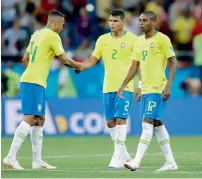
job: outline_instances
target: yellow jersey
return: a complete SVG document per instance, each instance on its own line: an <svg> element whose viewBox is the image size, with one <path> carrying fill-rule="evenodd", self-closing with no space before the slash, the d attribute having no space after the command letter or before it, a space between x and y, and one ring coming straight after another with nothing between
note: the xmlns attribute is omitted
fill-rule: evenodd
<svg viewBox="0 0 202 179"><path fill-rule="evenodd" d="M21 77L20 82L25 82L37 84L43 86L45 89L47 86L46 81L48 76L51 64L55 56L58 56L64 53L64 51L61 40L60 36L57 33L46 27L36 31L31 37L31 39L29 45L26 50L29 54L29 62L27 67Z"/></svg>
<svg viewBox="0 0 202 179"><path fill-rule="evenodd" d="M167 65L167 59L171 57L175 56L175 54L171 43L169 38L167 36L160 32L156 32L156 33L153 37L146 39L144 35L139 36L137 44L138 45L134 48L133 59L140 62L141 75L142 79L142 88L141 90L142 94L155 93L162 93L163 90L167 82L166 75L165 77L165 72Z"/></svg>
<svg viewBox="0 0 202 179"><path fill-rule="evenodd" d="M191 17L187 19L181 16L182 17L177 18L174 24L174 29L176 32L176 38L178 43L186 44L191 42L192 30L194 27L195 23L195 19Z"/></svg>
<svg viewBox="0 0 202 179"><path fill-rule="evenodd" d="M105 70L105 74L103 88L103 92L105 93L114 92L118 91L118 90L126 76L130 67L132 63L132 56L134 45L137 39L137 36L129 32L125 31L122 37L118 38L113 38L112 33L108 33L103 35L99 37L96 43L96 46L92 55L98 59L102 58L104 64ZM128 91L133 92L134 90L134 82L132 81L126 86L125 90Z"/></svg>

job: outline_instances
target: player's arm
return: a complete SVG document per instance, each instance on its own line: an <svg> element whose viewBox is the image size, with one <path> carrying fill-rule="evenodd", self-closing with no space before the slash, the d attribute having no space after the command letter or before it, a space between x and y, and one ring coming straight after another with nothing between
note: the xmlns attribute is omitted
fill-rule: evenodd
<svg viewBox="0 0 202 179"><path fill-rule="evenodd" d="M74 71L77 73L78 73L84 70L85 69L87 69L93 67L97 62L100 58L101 56L102 41L101 37L99 38L98 39L96 43L95 48L90 58L82 63L81 66L82 66L81 69L77 70Z"/></svg>
<svg viewBox="0 0 202 179"><path fill-rule="evenodd" d="M51 44L52 48L54 51L56 55L62 64L63 64L68 67L75 68L81 68L81 64L76 62L73 60L67 57L67 55L65 53L64 49L62 45L61 39L59 35L57 35L49 37L51 38Z"/></svg>
<svg viewBox="0 0 202 179"><path fill-rule="evenodd" d="M121 87L124 89L129 82L133 79L138 69L140 62L135 60L133 60L132 64L129 70L127 75L122 84Z"/></svg>
<svg viewBox="0 0 202 179"><path fill-rule="evenodd" d="M84 61L81 65L81 68L78 69L78 68L74 70L76 72L74 73L79 73L84 70L92 67L96 64L99 59L98 59L92 55L91 56L88 60Z"/></svg>
<svg viewBox="0 0 202 179"><path fill-rule="evenodd" d="M175 53L169 38L167 36L163 41L162 47L163 51L167 58L168 62L168 67L170 68L169 73L169 75L167 83L163 91L162 96L162 100L165 101L170 97L170 92L173 80L176 72L177 66L177 61L175 55Z"/></svg>
<svg viewBox="0 0 202 179"><path fill-rule="evenodd" d="M25 68L27 68L29 61L29 52L26 51L23 57L22 62L24 64Z"/></svg>
<svg viewBox="0 0 202 179"><path fill-rule="evenodd" d="M162 96L162 100L165 101L170 97L170 93L172 84L176 71L177 67L177 63L176 58L175 56L168 58L168 65L170 69L169 74L168 80L166 85L163 91Z"/></svg>
<svg viewBox="0 0 202 179"><path fill-rule="evenodd" d="M168 58L168 65L170 69L169 74L168 80L166 86L171 87L172 85L173 80L177 69L177 61L175 56Z"/></svg>
<svg viewBox="0 0 202 179"><path fill-rule="evenodd" d="M99 59L92 55L91 56L88 60L87 60L82 63L82 67L83 69L87 69L92 67L96 64Z"/></svg>
<svg viewBox="0 0 202 179"><path fill-rule="evenodd" d="M120 98L123 98L122 94L124 90L124 89L127 85L134 77L137 72L138 69L140 64L140 55L138 51L138 46L136 44L138 44L137 42L135 45L134 45L132 58L134 59L128 72L126 77L122 83L117 93Z"/></svg>
<svg viewBox="0 0 202 179"><path fill-rule="evenodd" d="M123 98L122 93L127 84L133 79L138 69L140 62L135 60L134 59L130 68L126 77L121 85L121 86L118 91L118 93L117 91L119 97Z"/></svg>
<svg viewBox="0 0 202 179"><path fill-rule="evenodd" d="M60 55L58 55L58 59L59 59L61 63L68 67L72 68L76 68L80 69L81 68L81 64L77 62L76 62L73 60L67 57L68 56L64 53Z"/></svg>
<svg viewBox="0 0 202 179"><path fill-rule="evenodd" d="M26 49L25 53L23 57L22 62L24 64L25 68L27 68L29 61L29 59L31 51L31 44L30 42ZM30 41L31 43L31 40Z"/></svg>
<svg viewBox="0 0 202 179"><path fill-rule="evenodd" d="M138 71L139 80L138 87L135 92L134 96L138 102L139 100L140 102L141 97L141 93L142 81L141 72L140 67Z"/></svg>

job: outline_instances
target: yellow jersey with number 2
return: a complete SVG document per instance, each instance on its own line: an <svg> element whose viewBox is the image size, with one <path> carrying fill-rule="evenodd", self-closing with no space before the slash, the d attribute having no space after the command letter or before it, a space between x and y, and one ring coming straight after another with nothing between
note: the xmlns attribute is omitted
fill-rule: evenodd
<svg viewBox="0 0 202 179"><path fill-rule="evenodd" d="M137 38L137 36L129 32L125 31L122 37L118 38L113 38L112 33L108 33L101 36L97 40L95 49L92 55L98 59L102 58L104 64L105 70L105 75L104 79L103 92L105 93L114 92L118 91L118 90L126 76L130 67L132 63L132 54L135 42L136 42ZM126 86L125 90L128 91L133 92L134 90L134 82L132 81Z"/></svg>
<svg viewBox="0 0 202 179"><path fill-rule="evenodd" d="M155 35L150 38L146 39L144 35L138 37L138 39L137 46L134 48L133 59L140 62L140 66L142 79L142 86L141 90L142 94L155 93L162 93L163 90L167 82L166 75L165 77L165 72L167 64L167 59L171 57L175 56L175 54L171 43L169 38L164 34L160 32L156 32Z"/></svg>
<svg viewBox="0 0 202 179"><path fill-rule="evenodd" d="M21 78L20 82L25 82L37 84L43 86L45 89L47 85L46 82L49 72L52 61L56 55L57 56L58 56L64 53L64 51L61 40L60 36L55 32L50 29L46 27L36 31L31 37L31 39L29 45L26 50L29 54L29 62L27 67Z"/></svg>

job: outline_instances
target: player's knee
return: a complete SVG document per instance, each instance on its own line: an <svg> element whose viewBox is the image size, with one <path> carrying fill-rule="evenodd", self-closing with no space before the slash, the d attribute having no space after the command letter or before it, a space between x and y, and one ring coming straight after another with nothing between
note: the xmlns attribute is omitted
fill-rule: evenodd
<svg viewBox="0 0 202 179"><path fill-rule="evenodd" d="M163 121L158 120L154 120L154 127L162 126L164 124Z"/></svg>
<svg viewBox="0 0 202 179"><path fill-rule="evenodd" d="M107 122L107 126L110 128L112 128L116 126L116 120L115 119L113 120L108 120Z"/></svg>
<svg viewBox="0 0 202 179"><path fill-rule="evenodd" d="M147 118L143 118L143 122L148 123L154 125L154 120L152 119Z"/></svg>
<svg viewBox="0 0 202 179"><path fill-rule="evenodd" d="M26 122L31 126L33 126L37 124L37 118L33 115L25 115L24 121Z"/></svg>
<svg viewBox="0 0 202 179"><path fill-rule="evenodd" d="M122 125L126 124L126 119L117 118L116 121L116 125Z"/></svg>
<svg viewBox="0 0 202 179"><path fill-rule="evenodd" d="M45 116L39 116L37 119L37 126L43 126L45 121Z"/></svg>

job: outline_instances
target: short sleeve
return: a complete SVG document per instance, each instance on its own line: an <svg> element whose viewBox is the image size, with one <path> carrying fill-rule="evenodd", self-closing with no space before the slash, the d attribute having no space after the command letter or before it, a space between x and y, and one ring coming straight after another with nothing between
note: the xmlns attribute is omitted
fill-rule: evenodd
<svg viewBox="0 0 202 179"><path fill-rule="evenodd" d="M141 59L140 53L138 48L138 44L136 40L136 44L135 42L132 55L133 60L138 61L142 60Z"/></svg>
<svg viewBox="0 0 202 179"><path fill-rule="evenodd" d="M61 39L59 35L55 36L52 38L52 40L51 44L54 51L57 57L58 56L62 54L65 53L65 52L63 48Z"/></svg>
<svg viewBox="0 0 202 179"><path fill-rule="evenodd" d="M102 57L101 50L102 47L101 38L98 38L97 42L96 43L95 48L92 54L92 56L97 57L95 58L100 59L101 55Z"/></svg>
<svg viewBox="0 0 202 179"><path fill-rule="evenodd" d="M162 50L166 57L167 58L169 58L175 56L174 48L173 47L170 40L166 35L165 38L162 39Z"/></svg>

